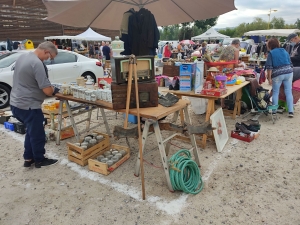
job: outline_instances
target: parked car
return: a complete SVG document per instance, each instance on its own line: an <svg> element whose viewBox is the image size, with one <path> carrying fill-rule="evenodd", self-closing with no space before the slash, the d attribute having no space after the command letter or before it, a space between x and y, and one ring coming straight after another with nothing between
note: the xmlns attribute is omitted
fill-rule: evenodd
<svg viewBox="0 0 300 225"><path fill-rule="evenodd" d="M96 84L98 79L104 76L103 68L100 61L96 59L89 58L71 51L62 50L58 50L58 55L52 60L44 61L48 69L49 80L53 83L67 83L76 81L76 78L81 76L84 77L91 76L94 80ZM13 82L13 74L16 61L20 55L28 53L28 50L20 50L22 51L11 52L5 57L1 55L0 62L0 109L6 108L9 104L10 94Z"/></svg>

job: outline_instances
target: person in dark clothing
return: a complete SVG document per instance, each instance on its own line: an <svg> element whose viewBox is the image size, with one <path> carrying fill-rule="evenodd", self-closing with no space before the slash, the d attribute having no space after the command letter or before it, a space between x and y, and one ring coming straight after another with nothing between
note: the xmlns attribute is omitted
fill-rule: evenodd
<svg viewBox="0 0 300 225"><path fill-rule="evenodd" d="M291 43L291 45L294 45L293 49L290 55L292 63L294 67L300 67L300 40L299 36L295 33L290 33L292 34L288 35L287 41Z"/></svg>
<svg viewBox="0 0 300 225"><path fill-rule="evenodd" d="M104 45L102 50L104 57L105 55L105 59L107 60L110 60L111 50L109 46L109 44L107 41L105 47Z"/></svg>

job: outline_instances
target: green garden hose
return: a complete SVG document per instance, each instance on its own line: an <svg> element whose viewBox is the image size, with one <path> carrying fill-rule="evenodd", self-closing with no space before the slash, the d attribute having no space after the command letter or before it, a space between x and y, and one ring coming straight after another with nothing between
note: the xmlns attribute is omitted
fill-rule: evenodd
<svg viewBox="0 0 300 225"><path fill-rule="evenodd" d="M191 159L191 154L188 150L184 149L181 149L169 159L170 177L171 183L174 191L177 190L181 190L185 192L186 193L194 194L198 194L203 188L203 183L202 178L200 174L200 170L196 162Z"/></svg>

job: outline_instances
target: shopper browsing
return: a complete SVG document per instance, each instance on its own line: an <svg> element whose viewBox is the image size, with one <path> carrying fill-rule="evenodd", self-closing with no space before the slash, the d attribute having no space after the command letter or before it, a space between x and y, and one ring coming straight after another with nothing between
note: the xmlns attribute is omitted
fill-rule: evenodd
<svg viewBox="0 0 300 225"><path fill-rule="evenodd" d="M58 160L45 158L45 133L43 124L44 120L44 116L42 111L41 106L46 96L54 96L59 90L53 87L48 79L47 68L43 63L44 60L55 58L58 53L57 49L53 43L48 41L40 44L34 52L24 53L17 59L13 76L13 85L10 98L10 103L13 116L24 124L27 127L24 145L24 167L30 167L34 162L36 168L39 168L55 164Z"/></svg>

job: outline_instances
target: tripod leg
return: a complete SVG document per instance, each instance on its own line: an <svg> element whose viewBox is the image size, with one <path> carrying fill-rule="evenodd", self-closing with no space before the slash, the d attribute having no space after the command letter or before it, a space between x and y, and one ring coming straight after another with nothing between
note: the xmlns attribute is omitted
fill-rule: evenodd
<svg viewBox="0 0 300 225"><path fill-rule="evenodd" d="M133 65L130 61L129 59L129 66L128 83L127 90L126 107L126 114L124 124L124 128L127 128L128 126L128 116L130 104L130 100L132 85L132 78L133 70L132 72L133 66Z"/></svg>
<svg viewBox="0 0 300 225"><path fill-rule="evenodd" d="M145 189L144 174L143 157L143 148L141 131L140 126L140 119L139 102L139 95L138 88L137 73L136 62L134 62L133 66L135 85L136 103L137 110L138 126L139 144L140 165L141 171L142 192L142 197L144 201L145 199Z"/></svg>

